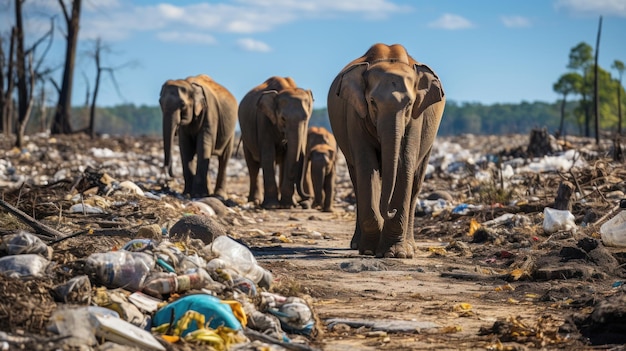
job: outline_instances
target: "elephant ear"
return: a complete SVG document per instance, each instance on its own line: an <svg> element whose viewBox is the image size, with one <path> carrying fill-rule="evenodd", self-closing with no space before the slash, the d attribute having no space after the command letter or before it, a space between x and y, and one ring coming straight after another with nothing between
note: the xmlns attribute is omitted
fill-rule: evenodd
<svg viewBox="0 0 626 351"><path fill-rule="evenodd" d="M440 81L438 77L431 68L424 64L416 63L414 66L418 79L416 88L417 94L412 113L412 117L415 119L419 117L428 107L443 100L444 95L445 95Z"/></svg>
<svg viewBox="0 0 626 351"><path fill-rule="evenodd" d="M206 99L206 95L207 95L202 86L196 83L192 83L194 101L193 108L193 113L194 117L200 116L203 111L206 107L207 102Z"/></svg>
<svg viewBox="0 0 626 351"><path fill-rule="evenodd" d="M337 87L336 95L343 99L354 108L358 115L362 118L366 118L368 109L367 102L365 98L365 84L363 74L369 67L369 63L365 62L351 66L341 73L340 81Z"/></svg>
<svg viewBox="0 0 626 351"><path fill-rule="evenodd" d="M257 106L260 111L269 118L273 125L277 125L278 121L278 118L276 114L276 105L275 100L278 93L276 90L269 90L263 92L260 97L257 103Z"/></svg>

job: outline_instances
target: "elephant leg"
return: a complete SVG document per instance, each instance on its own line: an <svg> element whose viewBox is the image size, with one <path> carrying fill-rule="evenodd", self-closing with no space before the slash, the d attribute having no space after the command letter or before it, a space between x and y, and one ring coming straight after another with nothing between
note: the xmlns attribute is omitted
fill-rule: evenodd
<svg viewBox="0 0 626 351"><path fill-rule="evenodd" d="M190 138L181 131L179 137L179 145L183 170L184 187L183 194L192 194L193 190L193 186L195 171L196 170L194 158L196 152L194 140L186 140Z"/></svg>
<svg viewBox="0 0 626 351"><path fill-rule="evenodd" d="M357 206L357 220L359 224L361 233L359 244L359 253L366 255L375 255L378 244L379 243L383 226L383 219L380 213L379 207L381 188L381 183L380 172L378 169L367 167L367 163L361 166L361 171L359 171L359 165L355 169L357 170L356 174L357 182L356 186ZM362 159L367 159L368 155L364 155Z"/></svg>
<svg viewBox="0 0 626 351"><path fill-rule="evenodd" d="M261 165L263 172L263 180L264 198L261 207L268 209L275 209L280 208L280 204L278 200L278 188L276 180L275 158L276 154L273 147L268 150L267 148L262 148L261 161Z"/></svg>
<svg viewBox="0 0 626 351"><path fill-rule="evenodd" d="M333 167L325 178L324 185L324 199L323 212L333 212L334 191L335 175L335 171Z"/></svg>
<svg viewBox="0 0 626 351"><path fill-rule="evenodd" d="M210 181L209 173L210 159L213 152L213 141L206 135L202 134L197 137L196 152L196 171L193 179L192 194L193 197L205 197L209 195Z"/></svg>
<svg viewBox="0 0 626 351"><path fill-rule="evenodd" d="M290 171L286 168L285 162L282 162L279 168L280 190L280 196L279 207L285 209L292 208L296 206L296 202L294 200L294 187L295 185L294 180L291 180L288 175Z"/></svg>
<svg viewBox="0 0 626 351"><path fill-rule="evenodd" d="M350 244L350 249L354 250L359 249L359 245L361 238L361 232L360 228L358 214L357 210L357 217L355 223L355 228ZM353 185L353 190L356 198L358 198L356 192L357 187L356 180L356 176L354 175L355 171L354 170L354 166L347 164L347 166L352 185Z"/></svg>
<svg viewBox="0 0 626 351"><path fill-rule="evenodd" d="M257 205L261 203L261 195L260 190L261 190L259 177L258 176L260 168L260 162L255 161L250 151L244 146L244 155L246 162L248 170L249 176L249 192L248 201L257 204Z"/></svg>
<svg viewBox="0 0 626 351"><path fill-rule="evenodd" d="M218 170L214 192L214 195L223 199L227 199L226 184L226 171L229 160L232 152L233 146L233 139L227 144L222 153L218 158L219 165Z"/></svg>

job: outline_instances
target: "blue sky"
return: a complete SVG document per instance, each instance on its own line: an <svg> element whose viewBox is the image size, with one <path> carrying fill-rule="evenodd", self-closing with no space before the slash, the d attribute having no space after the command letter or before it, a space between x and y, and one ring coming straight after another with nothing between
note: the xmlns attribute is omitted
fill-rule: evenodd
<svg viewBox="0 0 626 351"><path fill-rule="evenodd" d="M595 48L599 16L604 16L600 48L600 66L608 70L615 59L626 62L626 0L526 0L522 1L486 0L215 0L208 1L172 0L162 2L139 0L83 0L83 8L74 92L74 104L84 104L86 87L84 75L89 77L92 90L95 71L93 60L86 53L93 49L95 38L100 38L109 50L103 54L103 66L120 67L115 74L121 95L116 92L110 76L103 76L97 105L108 106L126 103L157 105L160 88L165 80L205 73L230 90L238 101L252 88L271 76L292 76L299 86L313 90L316 108L325 107L328 88L335 76L348 62L361 55L375 42L403 44L415 59L431 66L441 78L449 100L458 102L509 103L541 101L552 102L560 97L552 90L553 83L565 72L570 49L583 40ZM49 28L49 15L60 14L57 0L27 0L25 4L27 46ZM0 0L0 33L5 38L13 21L13 0ZM56 32L54 46L46 58L51 65L62 62L64 45L60 32ZM64 28L60 20L56 27ZM51 84L47 89L54 95Z"/></svg>

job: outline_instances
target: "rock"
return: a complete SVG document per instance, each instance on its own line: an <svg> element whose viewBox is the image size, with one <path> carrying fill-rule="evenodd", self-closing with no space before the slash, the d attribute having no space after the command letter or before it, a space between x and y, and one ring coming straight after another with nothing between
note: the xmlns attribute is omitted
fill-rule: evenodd
<svg viewBox="0 0 626 351"><path fill-rule="evenodd" d="M144 226L140 228L139 229L136 236L138 238L145 238L150 239L161 240L162 236L162 231L161 227L157 224L151 224L153 225Z"/></svg>
<svg viewBox="0 0 626 351"><path fill-rule="evenodd" d="M201 240L206 244L210 243L218 236L227 234L226 228L221 224L210 217L202 215L190 215L182 218L171 227L169 231L170 238L175 241L178 241L188 237Z"/></svg>
<svg viewBox="0 0 626 351"><path fill-rule="evenodd" d="M206 204L210 206L216 214L218 216L225 216L229 214L234 212L234 211L225 205L219 198L215 197L205 197L198 200L199 201Z"/></svg>

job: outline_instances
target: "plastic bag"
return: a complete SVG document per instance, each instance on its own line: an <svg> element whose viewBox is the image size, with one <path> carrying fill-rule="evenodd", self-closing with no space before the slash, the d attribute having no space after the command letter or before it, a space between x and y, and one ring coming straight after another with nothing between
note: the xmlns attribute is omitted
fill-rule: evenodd
<svg viewBox="0 0 626 351"><path fill-rule="evenodd" d="M549 234L554 233L558 231L575 231L577 227L575 223L575 218L572 213L566 210L559 210L547 207L543 211L544 216L543 227L544 231Z"/></svg>
<svg viewBox="0 0 626 351"><path fill-rule="evenodd" d="M18 233L4 236L0 245L0 249L6 251L9 255L30 254L39 254L51 260L52 255L52 249L43 242L40 238L33 234L25 231L19 231Z"/></svg>
<svg viewBox="0 0 626 351"><path fill-rule="evenodd" d="M603 224L600 228L601 237L604 245L606 246L621 247L626 247L626 210L622 210L622 211L608 221Z"/></svg>
<svg viewBox="0 0 626 351"><path fill-rule="evenodd" d="M20 278L27 277L35 277L42 276L46 269L50 263L50 261L40 255L34 254L26 254L22 255L11 255L0 258L0 274L6 275L10 277L16 277Z"/></svg>
<svg viewBox="0 0 626 351"><path fill-rule="evenodd" d="M216 329L220 326L225 326L234 330L242 330L241 324L234 314L230 306L226 304L222 303L220 299L210 295L202 294L194 294L185 296L165 306L157 311L153 317L152 324L154 328L170 323L174 326L182 316L188 311L195 311L205 316L205 319L210 328ZM180 335L183 336L199 328L194 320L188 326Z"/></svg>

